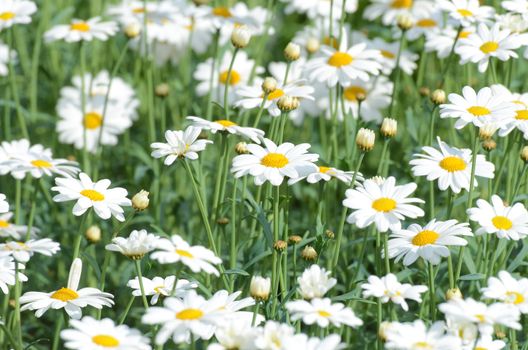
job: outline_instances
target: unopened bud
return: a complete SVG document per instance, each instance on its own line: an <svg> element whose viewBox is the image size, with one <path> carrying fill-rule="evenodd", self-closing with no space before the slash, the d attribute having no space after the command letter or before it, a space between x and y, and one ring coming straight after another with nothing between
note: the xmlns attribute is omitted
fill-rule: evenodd
<svg viewBox="0 0 528 350"><path fill-rule="evenodd" d="M386 179L384 177L380 176L374 176L369 179L370 180L374 182L378 185L382 185L385 181Z"/></svg>
<svg viewBox="0 0 528 350"><path fill-rule="evenodd" d="M334 239L335 237L335 233L332 231L327 229L325 232L326 237L329 239Z"/></svg>
<svg viewBox="0 0 528 350"><path fill-rule="evenodd" d="M298 108L299 106L299 102L298 98L292 96L286 95L282 95L284 96L280 97L277 103L278 108L283 112L289 112Z"/></svg>
<svg viewBox="0 0 528 350"><path fill-rule="evenodd" d="M249 152L247 148L247 143L242 141L243 142L238 142L235 146L235 152L240 155L243 154L248 154Z"/></svg>
<svg viewBox="0 0 528 350"><path fill-rule="evenodd" d="M270 294L271 286L271 280L269 277L265 278L260 276L253 276L250 283L250 295L257 301L264 301L268 300Z"/></svg>
<svg viewBox="0 0 528 350"><path fill-rule="evenodd" d="M142 190L136 194L132 197L132 207L137 211L141 211L146 209L149 205L149 192L145 191L146 190Z"/></svg>
<svg viewBox="0 0 528 350"><path fill-rule="evenodd" d="M251 33L248 27L243 25L234 28L231 35L231 43L232 43L234 47L239 48L239 49L244 48L248 45L251 38Z"/></svg>
<svg viewBox="0 0 528 350"><path fill-rule="evenodd" d="M528 162L528 146L524 146L521 152L521 155L520 156L523 161Z"/></svg>
<svg viewBox="0 0 528 350"><path fill-rule="evenodd" d="M291 244L297 244L301 242L302 241L302 237L298 235L293 235L288 238L288 242Z"/></svg>
<svg viewBox="0 0 528 350"><path fill-rule="evenodd" d="M274 247L275 250L279 252L282 252L287 249L287 242L286 242L282 240L279 240L275 242L273 247Z"/></svg>
<svg viewBox="0 0 528 350"><path fill-rule="evenodd" d="M491 138L494 134L498 128L495 124L491 123L489 123L482 125L479 129L479 136L482 140L486 140Z"/></svg>
<svg viewBox="0 0 528 350"><path fill-rule="evenodd" d="M490 138L483 141L482 144L483 149L489 152L495 149L496 149L497 143L496 145L496 141Z"/></svg>
<svg viewBox="0 0 528 350"><path fill-rule="evenodd" d="M446 102L446 94L444 90L438 89L436 90L434 90L431 95L431 100L433 103L438 105Z"/></svg>
<svg viewBox="0 0 528 350"><path fill-rule="evenodd" d="M314 261L317 259L318 255L317 251L311 246L308 246L308 245L302 250L301 255L301 257L305 260L310 261Z"/></svg>
<svg viewBox="0 0 528 350"><path fill-rule="evenodd" d="M375 139L375 134L372 130L364 128L361 128L358 132L356 138L356 144L363 152L367 152L371 151L374 147Z"/></svg>
<svg viewBox="0 0 528 350"><path fill-rule="evenodd" d="M155 89L155 92L156 96L161 97L163 98L168 96L170 91L170 86L166 83L162 83L158 85L157 85Z"/></svg>
<svg viewBox="0 0 528 350"><path fill-rule="evenodd" d="M277 80L272 77L266 77L263 82L261 86L262 89L265 94L269 94L273 92L277 89L277 84L278 86Z"/></svg>
<svg viewBox="0 0 528 350"><path fill-rule="evenodd" d="M101 229L96 225L91 225L85 232L85 236L88 241L92 243L96 243L100 241L101 239Z"/></svg>
<svg viewBox="0 0 528 350"><path fill-rule="evenodd" d="M389 118L384 118L382 122L380 130L381 134L385 137L390 138L395 136L397 132L397 122L395 119Z"/></svg>
<svg viewBox="0 0 528 350"><path fill-rule="evenodd" d="M317 52L319 50L320 46L320 41L316 38L309 38L306 43L306 51L307 49L308 53L313 54Z"/></svg>
<svg viewBox="0 0 528 350"><path fill-rule="evenodd" d="M452 289L448 289L446 293L446 300L461 299L463 298L463 296L459 288L450 288Z"/></svg>
<svg viewBox="0 0 528 350"><path fill-rule="evenodd" d="M292 42L290 42L286 47L284 50L284 53L286 60L291 61L295 61L299 59L301 53L301 49L299 45Z"/></svg>
<svg viewBox="0 0 528 350"><path fill-rule="evenodd" d="M414 24L413 18L410 15L406 14L400 14L397 18L397 24L400 29L404 31L409 30Z"/></svg>
<svg viewBox="0 0 528 350"><path fill-rule="evenodd" d="M229 219L225 217L222 217L217 219L217 224L225 226L224 225L230 224L229 223Z"/></svg>
<svg viewBox="0 0 528 350"><path fill-rule="evenodd" d="M125 35L129 38L131 39L137 37L141 32L141 28L140 24L134 21L125 25L124 30Z"/></svg>
<svg viewBox="0 0 528 350"><path fill-rule="evenodd" d="M430 93L430 89L427 87L423 86L419 88L419 94L424 97L429 97L431 92Z"/></svg>

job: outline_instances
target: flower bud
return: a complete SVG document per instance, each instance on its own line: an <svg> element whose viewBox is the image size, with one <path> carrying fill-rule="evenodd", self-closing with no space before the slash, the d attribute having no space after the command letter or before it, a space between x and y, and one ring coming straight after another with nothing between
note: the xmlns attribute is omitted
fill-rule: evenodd
<svg viewBox="0 0 528 350"><path fill-rule="evenodd" d="M429 97L431 92L430 93L430 89L427 87L423 86L419 88L419 94L424 97Z"/></svg>
<svg viewBox="0 0 528 350"><path fill-rule="evenodd" d="M139 23L135 21L133 21L125 25L124 30L125 35L129 38L132 39L138 36L141 32L141 27Z"/></svg>
<svg viewBox="0 0 528 350"><path fill-rule="evenodd" d="M229 219L227 217L221 217L217 219L217 224L224 226L230 223Z"/></svg>
<svg viewBox="0 0 528 350"><path fill-rule="evenodd" d="M446 293L446 300L461 299L463 298L463 296L459 288L451 288L453 289L448 289Z"/></svg>
<svg viewBox="0 0 528 350"><path fill-rule="evenodd" d="M248 27L243 25L234 28L231 35L231 43L232 43L234 47L239 48L239 49L244 48L248 45L251 38L251 33Z"/></svg>
<svg viewBox="0 0 528 350"><path fill-rule="evenodd" d="M96 225L91 225L85 232L85 236L88 241L92 243L96 243L100 241L101 239L101 229Z"/></svg>
<svg viewBox="0 0 528 350"><path fill-rule="evenodd" d="M146 190L142 190L136 194L132 197L132 207L137 211L141 211L146 209L149 205L149 192L145 191Z"/></svg>
<svg viewBox="0 0 528 350"><path fill-rule="evenodd" d="M397 24L400 29L404 31L409 30L414 24L413 18L410 15L406 14L399 14L401 15L397 16Z"/></svg>
<svg viewBox="0 0 528 350"><path fill-rule="evenodd" d="M482 140L486 140L491 138L494 134L498 128L497 127L494 123L489 123L482 125L479 129L479 136Z"/></svg>
<svg viewBox="0 0 528 350"><path fill-rule="evenodd" d="M293 235L288 238L288 242L291 244L297 244L301 242L302 241L302 237L298 235Z"/></svg>
<svg viewBox="0 0 528 350"><path fill-rule="evenodd" d="M277 89L277 84L278 86L277 80L272 77L266 77L263 82L261 86L262 89L265 94L269 94L273 92Z"/></svg>
<svg viewBox="0 0 528 350"><path fill-rule="evenodd" d="M375 134L372 130L364 128L361 128L358 132L356 138L356 144L363 152L367 152L372 150L374 148L375 138Z"/></svg>
<svg viewBox="0 0 528 350"><path fill-rule="evenodd" d="M520 154L522 160L526 162L528 162L528 146L524 146L521 152L521 156Z"/></svg>
<svg viewBox="0 0 528 350"><path fill-rule="evenodd" d="M397 132L397 122L395 119L389 118L384 118L382 122L380 130L381 134L385 137L390 138L395 136Z"/></svg>
<svg viewBox="0 0 528 350"><path fill-rule="evenodd" d="M283 112L289 112L298 108L299 106L299 100L295 97L287 95L282 95L284 96L280 97L277 103L278 108Z"/></svg>
<svg viewBox="0 0 528 350"><path fill-rule="evenodd" d="M317 251L311 246L307 245L302 251L301 253L301 257L305 260L310 261L314 261L317 259L318 255Z"/></svg>
<svg viewBox="0 0 528 350"><path fill-rule="evenodd" d="M328 239L334 239L335 237L335 233L332 231L328 229L326 231L325 229L325 234Z"/></svg>
<svg viewBox="0 0 528 350"><path fill-rule="evenodd" d="M156 96L163 98L168 96L170 91L170 86L166 83L161 83L155 87L155 92Z"/></svg>
<svg viewBox="0 0 528 350"><path fill-rule="evenodd" d="M240 155L243 154L248 154L249 152L247 148L247 143L242 141L243 142L238 142L235 146L235 152Z"/></svg>
<svg viewBox="0 0 528 350"><path fill-rule="evenodd" d="M292 42L290 42L286 47L284 50L284 53L286 60L291 61L295 61L299 59L301 53L301 49L299 45Z"/></svg>
<svg viewBox="0 0 528 350"><path fill-rule="evenodd" d="M385 181L386 179L384 177L380 176L374 176L369 179L369 180L373 181L378 185L382 185Z"/></svg>
<svg viewBox="0 0 528 350"><path fill-rule="evenodd" d="M271 284L271 280L269 277L265 278L260 276L253 276L250 283L250 295L257 301L264 301L268 300L270 294Z"/></svg>
<svg viewBox="0 0 528 350"><path fill-rule="evenodd" d="M306 43L306 50L307 50L309 54L313 54L317 52L319 50L320 46L320 41L316 38L312 38L314 37L310 38L309 38Z"/></svg>
<svg viewBox="0 0 528 350"><path fill-rule="evenodd" d="M286 242L282 240L279 240L275 242L273 248L278 252L282 252L287 249L287 242Z"/></svg>
<svg viewBox="0 0 528 350"><path fill-rule="evenodd" d="M497 145L495 141L496 140L494 140L490 138L483 141L482 144L483 149L489 152L495 149Z"/></svg>
<svg viewBox="0 0 528 350"><path fill-rule="evenodd" d="M446 102L446 94L444 90L438 89L436 90L434 90L431 95L431 100L433 103L438 105Z"/></svg>

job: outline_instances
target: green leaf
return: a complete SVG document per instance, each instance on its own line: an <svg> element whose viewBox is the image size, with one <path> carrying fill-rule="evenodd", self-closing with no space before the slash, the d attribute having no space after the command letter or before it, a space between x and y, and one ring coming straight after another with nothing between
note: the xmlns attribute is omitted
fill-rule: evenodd
<svg viewBox="0 0 528 350"><path fill-rule="evenodd" d="M250 274L246 271L242 269L238 268L233 268L235 269L230 269L225 271L224 274L232 274L246 276L250 276Z"/></svg>
<svg viewBox="0 0 528 350"><path fill-rule="evenodd" d="M471 273L473 274L468 274L460 277L459 280L465 281L469 281L480 280L487 278L486 277L484 274L480 273Z"/></svg>

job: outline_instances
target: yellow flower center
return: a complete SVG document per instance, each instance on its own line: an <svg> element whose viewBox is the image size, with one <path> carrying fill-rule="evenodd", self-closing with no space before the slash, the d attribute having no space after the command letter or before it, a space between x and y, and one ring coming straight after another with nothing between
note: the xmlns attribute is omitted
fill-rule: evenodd
<svg viewBox="0 0 528 350"><path fill-rule="evenodd" d="M356 102L358 94L362 94L366 97L366 90L363 88L359 86L351 86L344 89L343 95L345 99L349 101Z"/></svg>
<svg viewBox="0 0 528 350"><path fill-rule="evenodd" d="M473 116L478 117L487 115L491 113L491 111L487 108L483 106L472 106L467 109L467 111L473 115Z"/></svg>
<svg viewBox="0 0 528 350"><path fill-rule="evenodd" d="M432 345L424 341L422 341L414 344L414 348L418 350L428 350L433 349Z"/></svg>
<svg viewBox="0 0 528 350"><path fill-rule="evenodd" d="M386 58L393 59L396 57L392 52L385 50L380 50L382 56Z"/></svg>
<svg viewBox="0 0 528 350"><path fill-rule="evenodd" d="M485 322L485 316L482 314L478 314L474 315L475 319L476 317L478 321L482 323Z"/></svg>
<svg viewBox="0 0 528 350"><path fill-rule="evenodd" d="M283 155L284 154L276 153L269 153L261 159L261 164L267 167L280 168L282 168L286 166L289 162L288 158Z"/></svg>
<svg viewBox="0 0 528 350"><path fill-rule="evenodd" d="M84 32L88 32L90 29L90 25L85 22L79 22L71 24L70 29L76 31Z"/></svg>
<svg viewBox="0 0 528 350"><path fill-rule="evenodd" d="M176 253L181 256L189 258L193 258L194 256L188 251L184 250L176 249Z"/></svg>
<svg viewBox="0 0 528 350"><path fill-rule="evenodd" d="M486 42L480 46L480 49L483 53L488 54L497 51L498 47L499 49L499 45L497 42L491 41L487 41L489 42Z"/></svg>
<svg viewBox="0 0 528 350"><path fill-rule="evenodd" d="M10 226L9 222L8 222L4 220L0 220L0 228L6 228Z"/></svg>
<svg viewBox="0 0 528 350"><path fill-rule="evenodd" d="M473 32L467 31L461 31L459 35L459 39L463 39L469 37L469 35Z"/></svg>
<svg viewBox="0 0 528 350"><path fill-rule="evenodd" d="M176 318L182 320L193 320L200 319L204 314L202 310L190 308L189 309L185 309L181 311L176 314Z"/></svg>
<svg viewBox="0 0 528 350"><path fill-rule="evenodd" d="M231 70L231 72L229 76L229 84L231 85L235 85L239 83L241 79L241 75L236 71L235 70ZM219 79L220 82L225 85L227 83L228 79L228 71L225 71L220 74Z"/></svg>
<svg viewBox="0 0 528 350"><path fill-rule="evenodd" d="M68 288L62 288L52 294L51 298L63 301L64 302L77 299L79 296L76 291L73 290Z"/></svg>
<svg viewBox="0 0 528 350"><path fill-rule="evenodd" d="M427 28L435 27L437 24L437 22L435 20L431 19L420 19L422 20L418 20L416 24L418 27Z"/></svg>
<svg viewBox="0 0 528 350"><path fill-rule="evenodd" d="M31 164L36 167L43 168L51 168L52 166L52 164L44 160L34 160L30 162L32 163Z"/></svg>
<svg viewBox="0 0 528 350"><path fill-rule="evenodd" d="M389 212L396 208L397 204L397 202L391 198L383 197L376 200L372 202L372 208L380 212Z"/></svg>
<svg viewBox="0 0 528 350"><path fill-rule="evenodd" d="M132 12L136 14L140 14L146 12L144 7L137 7L133 9L132 8Z"/></svg>
<svg viewBox="0 0 528 350"><path fill-rule="evenodd" d="M524 296L520 293L513 291L508 291L506 294L507 297L510 302L516 305L523 303L525 300Z"/></svg>
<svg viewBox="0 0 528 350"><path fill-rule="evenodd" d="M221 125L226 128L232 126L236 126L237 124L231 121L227 120L219 120L215 121L216 123Z"/></svg>
<svg viewBox="0 0 528 350"><path fill-rule="evenodd" d="M327 63L332 66L336 67L340 67L348 65L353 62L353 57L349 54L345 52L338 52L340 51L336 52L329 58Z"/></svg>
<svg viewBox="0 0 528 350"><path fill-rule="evenodd" d="M521 120L528 120L528 109L523 109L525 110L517 110L516 113L516 119Z"/></svg>
<svg viewBox="0 0 528 350"><path fill-rule="evenodd" d="M325 318L332 316L330 315L332 314L324 310L318 310L318 314L322 317L326 317Z"/></svg>
<svg viewBox="0 0 528 350"><path fill-rule="evenodd" d="M423 246L435 243L436 241L440 236L437 232L429 230L423 230L413 237L412 242L413 245L419 246Z"/></svg>
<svg viewBox="0 0 528 350"><path fill-rule="evenodd" d="M15 13L11 12L4 12L0 14L0 20L6 21L14 18L15 17Z"/></svg>
<svg viewBox="0 0 528 350"><path fill-rule="evenodd" d="M213 7L212 13L216 16L227 18L233 17L232 16L232 14L229 8L225 7L215 7L214 9Z"/></svg>
<svg viewBox="0 0 528 350"><path fill-rule="evenodd" d="M462 158L455 156L448 156L440 161L439 164L441 168L449 172L453 172L465 170L467 166L465 162Z"/></svg>
<svg viewBox="0 0 528 350"><path fill-rule="evenodd" d="M470 10L464 9L458 9L457 11L460 15L464 17L468 17L473 16L473 14Z"/></svg>
<svg viewBox="0 0 528 350"><path fill-rule="evenodd" d="M319 172L322 173L326 173L332 169L330 167L320 166L319 167Z"/></svg>
<svg viewBox="0 0 528 350"><path fill-rule="evenodd" d="M501 230L509 230L513 225L512 221L508 218L504 216L495 216L492 220L493 225L498 229Z"/></svg>
<svg viewBox="0 0 528 350"><path fill-rule="evenodd" d="M481 347L475 347L475 350L489 350L487 348Z"/></svg>
<svg viewBox="0 0 528 350"><path fill-rule="evenodd" d="M88 112L90 113L86 113L83 120L84 126L86 129L90 129L91 130L99 128L102 124L103 117L99 113L93 112Z"/></svg>
<svg viewBox="0 0 528 350"><path fill-rule="evenodd" d="M413 5L413 0L394 0L391 5L392 8L400 9L409 8Z"/></svg>
<svg viewBox="0 0 528 350"><path fill-rule="evenodd" d="M99 192L95 190L89 189L85 189L80 192L80 194L88 198L93 201L103 201L105 198L105 196Z"/></svg>
<svg viewBox="0 0 528 350"><path fill-rule="evenodd" d="M104 334L100 335L97 335L92 337L92 342L97 345L104 347L118 347L120 343L119 342L115 337L109 335L105 335Z"/></svg>
<svg viewBox="0 0 528 350"><path fill-rule="evenodd" d="M159 286L155 287L154 290L157 294L160 294L162 289L165 287L162 285Z"/></svg>
<svg viewBox="0 0 528 350"><path fill-rule="evenodd" d="M270 100L278 99L284 95L284 91L280 89L276 89L268 95L267 99Z"/></svg>

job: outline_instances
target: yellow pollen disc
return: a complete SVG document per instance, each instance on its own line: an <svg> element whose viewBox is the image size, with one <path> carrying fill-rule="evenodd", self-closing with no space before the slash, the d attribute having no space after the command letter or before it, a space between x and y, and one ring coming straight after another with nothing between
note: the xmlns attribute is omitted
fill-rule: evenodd
<svg viewBox="0 0 528 350"><path fill-rule="evenodd" d="M331 316L332 315L328 312L324 310L318 310L318 314L322 317L325 317L326 318Z"/></svg>
<svg viewBox="0 0 528 350"><path fill-rule="evenodd" d="M389 212L396 208L397 204L397 202L391 198L383 197L376 200L372 202L372 208L380 212Z"/></svg>
<svg viewBox="0 0 528 350"><path fill-rule="evenodd" d="M62 288L52 294L51 298L63 301L64 302L77 299L79 296L75 291L68 288Z"/></svg>
<svg viewBox="0 0 528 350"><path fill-rule="evenodd" d="M176 318L182 320L194 320L199 319L203 316L204 312L198 309L188 308L190 309L185 309L181 311L176 314Z"/></svg>
<svg viewBox="0 0 528 350"><path fill-rule="evenodd" d="M261 159L261 164L267 167L280 168L282 168L286 166L289 162L288 158L283 155L284 154L276 153L269 153Z"/></svg>
<svg viewBox="0 0 528 350"><path fill-rule="evenodd" d="M52 164L44 160L34 160L30 162L32 163L31 164L36 167L43 168L51 168L52 166Z"/></svg>
<svg viewBox="0 0 528 350"><path fill-rule="evenodd" d="M508 298L512 303L517 305L523 303L525 300L524 296L520 293L512 291L510 291L506 293L506 294Z"/></svg>
<svg viewBox="0 0 528 350"><path fill-rule="evenodd" d="M415 343L413 348L419 350L426 350L433 349L433 347L428 343L424 341L419 342Z"/></svg>
<svg viewBox="0 0 528 350"><path fill-rule="evenodd" d="M481 347L475 347L474 350L489 350L487 348Z"/></svg>
<svg viewBox="0 0 528 350"><path fill-rule="evenodd" d="M516 119L521 120L528 120L528 110L526 109L522 110L520 110L516 111Z"/></svg>
<svg viewBox="0 0 528 350"><path fill-rule="evenodd" d="M0 14L0 20L6 21L14 18L15 17L15 13L11 12L4 12Z"/></svg>
<svg viewBox="0 0 528 350"><path fill-rule="evenodd" d="M418 21L417 21L416 25L419 27L425 28L429 28L437 26L437 22L435 20L431 19L422 19Z"/></svg>
<svg viewBox="0 0 528 350"><path fill-rule="evenodd" d="M467 166L465 162L462 158L454 156L448 156L440 161L439 164L441 168L449 172L461 171L466 169Z"/></svg>
<svg viewBox="0 0 528 350"><path fill-rule="evenodd" d="M231 121L227 120L216 120L215 122L223 126L224 127L236 126L237 124Z"/></svg>
<svg viewBox="0 0 528 350"><path fill-rule="evenodd" d="M165 288L163 287L165 286L158 286L154 288L154 291L158 294L162 293L161 292L161 289Z"/></svg>
<svg viewBox="0 0 528 350"><path fill-rule="evenodd" d="M91 130L99 128L102 124L103 118L99 113L93 112L88 112L90 113L86 113L83 119L84 127Z"/></svg>
<svg viewBox="0 0 528 350"><path fill-rule="evenodd" d="M504 216L495 216L492 220L493 225L498 229L503 230L509 230L513 225L512 221L508 218Z"/></svg>
<svg viewBox="0 0 528 350"><path fill-rule="evenodd" d="M464 17L468 17L473 16L473 13L470 11L466 9L458 9L457 11L460 15Z"/></svg>
<svg viewBox="0 0 528 350"><path fill-rule="evenodd" d="M490 114L491 112L488 108L481 106L472 106L467 109L467 111L476 117L484 116Z"/></svg>
<svg viewBox="0 0 528 350"><path fill-rule="evenodd" d="M492 41L488 41L480 46L480 49L483 53L488 54L497 51L498 47L499 49L499 44L496 42Z"/></svg>
<svg viewBox="0 0 528 350"><path fill-rule="evenodd" d="M8 222L4 220L0 220L0 228L6 228L10 226L9 222Z"/></svg>
<svg viewBox="0 0 528 350"><path fill-rule="evenodd" d="M484 322L485 320L485 318L483 314L478 314L473 316L476 318L478 318L476 319L480 322Z"/></svg>
<svg viewBox="0 0 528 350"><path fill-rule="evenodd" d="M276 89L268 95L267 99L271 101L272 100L278 99L284 95L284 91L280 89Z"/></svg>
<svg viewBox="0 0 528 350"><path fill-rule="evenodd" d="M365 97L367 93L365 89L359 86L351 86L344 89L343 95L347 101L357 102L357 95L362 93Z"/></svg>
<svg viewBox="0 0 528 350"><path fill-rule="evenodd" d="M469 35L473 32L467 31L461 31L459 35L459 39L463 39L469 37Z"/></svg>
<svg viewBox="0 0 528 350"><path fill-rule="evenodd" d="M345 52L338 52L340 51L336 52L328 59L327 63L332 66L336 67L340 67L348 65L353 62L353 57L347 53Z"/></svg>
<svg viewBox="0 0 528 350"><path fill-rule="evenodd" d="M105 198L105 196L99 192L95 190L87 189L80 191L80 194L88 198L93 201L103 201Z"/></svg>
<svg viewBox="0 0 528 350"><path fill-rule="evenodd" d="M423 230L413 237L412 242L413 245L419 246L423 246L431 244L434 244L439 237L440 236L437 232L429 230Z"/></svg>
<svg viewBox="0 0 528 350"><path fill-rule="evenodd" d="M78 22L70 25L70 29L73 30L83 32L88 32L90 29L90 25L85 22Z"/></svg>
<svg viewBox="0 0 528 350"><path fill-rule="evenodd" d="M132 8L132 12L136 14L140 14L146 12L144 7L137 7L133 9Z"/></svg>
<svg viewBox="0 0 528 350"><path fill-rule="evenodd" d="M100 335L96 335L92 337L92 342L97 345L104 347L118 347L120 343L119 342L115 337L109 335L105 335L104 334Z"/></svg>
<svg viewBox="0 0 528 350"><path fill-rule="evenodd" d="M393 8L401 9L406 8L410 8L413 4L413 0L394 0L390 6Z"/></svg>
<svg viewBox="0 0 528 350"><path fill-rule="evenodd" d="M181 256L189 258L193 258L194 256L189 252L185 250L176 249L176 253Z"/></svg>
<svg viewBox="0 0 528 350"><path fill-rule="evenodd" d="M338 40L335 38L330 38L329 36L325 36L323 40L323 44L329 46L330 46L337 50L339 46L338 44Z"/></svg>
<svg viewBox="0 0 528 350"><path fill-rule="evenodd" d="M229 84L231 85L235 85L239 83L241 79L241 77L240 75L237 71L233 70L232 69L229 78ZM220 82L225 85L227 83L228 77L228 71L225 71L220 74L219 79Z"/></svg>
<svg viewBox="0 0 528 350"><path fill-rule="evenodd" d="M381 52L382 56L386 58L393 59L396 57L392 52L385 50L381 50Z"/></svg>
<svg viewBox="0 0 528 350"><path fill-rule="evenodd" d="M319 167L319 172L322 173L326 173L332 169L330 167L320 166Z"/></svg>
<svg viewBox="0 0 528 350"><path fill-rule="evenodd" d="M212 13L216 16L227 18L233 17L232 16L231 11L226 7L215 7L217 8L213 8Z"/></svg>

